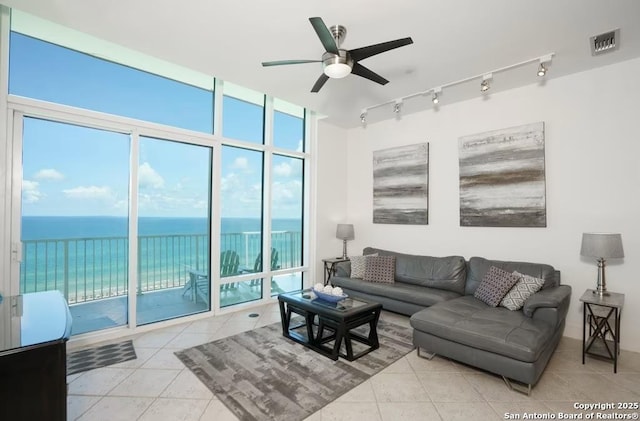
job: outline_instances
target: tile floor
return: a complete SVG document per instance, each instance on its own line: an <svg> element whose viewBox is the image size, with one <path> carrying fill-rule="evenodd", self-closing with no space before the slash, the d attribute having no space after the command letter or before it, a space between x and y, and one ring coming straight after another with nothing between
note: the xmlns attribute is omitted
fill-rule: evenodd
<svg viewBox="0 0 640 421"><path fill-rule="evenodd" d="M603 411L574 410L574 403L622 402L640 403L640 353L622 352L617 374L613 374L611 363L590 358L585 365L581 365L581 342L564 337L541 379L529 397L508 390L499 377L438 357L430 361L418 357L414 351L308 418L307 421L349 420L480 420L527 419L524 414L560 418L560 414L579 414L596 413L593 419L606 419L597 415ZM89 421L132 421L136 420L173 421L237 420L223 404L173 355L175 351L279 321L278 306L272 304L261 308L178 325L139 335L133 338L138 359L116 365L69 376L68 420ZM382 313L386 320L408 325L408 318L390 313ZM632 415L635 411L605 411ZM247 317L252 311L261 314L256 318Z"/></svg>

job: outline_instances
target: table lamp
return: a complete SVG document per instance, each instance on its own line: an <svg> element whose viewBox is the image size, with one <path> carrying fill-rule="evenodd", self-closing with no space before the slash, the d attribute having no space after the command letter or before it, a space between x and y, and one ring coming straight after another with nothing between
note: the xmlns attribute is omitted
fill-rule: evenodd
<svg viewBox="0 0 640 421"><path fill-rule="evenodd" d="M607 233L583 233L580 255L587 257L593 257L597 259L598 263L598 272L597 287L594 292L602 296L610 295L606 291L605 268L606 259L611 258L623 258L624 254L622 245L621 234Z"/></svg>
<svg viewBox="0 0 640 421"><path fill-rule="evenodd" d="M336 238L343 240L343 252L342 259L348 259L347 252L347 240L354 240L354 228L353 224L338 224L336 232Z"/></svg>

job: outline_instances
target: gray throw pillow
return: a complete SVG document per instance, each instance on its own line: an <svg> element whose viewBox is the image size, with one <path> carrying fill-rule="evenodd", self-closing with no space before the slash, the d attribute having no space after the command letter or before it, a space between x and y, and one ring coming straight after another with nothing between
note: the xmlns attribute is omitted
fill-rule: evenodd
<svg viewBox="0 0 640 421"><path fill-rule="evenodd" d="M363 279L365 281L387 283L395 283L395 256L368 256L365 265L365 273Z"/></svg>
<svg viewBox="0 0 640 421"><path fill-rule="evenodd" d="M519 278L511 273L503 270L492 265L484 276L482 281L474 293L474 297L484 302L488 305L492 307L498 306L504 297L517 282L518 282Z"/></svg>
<svg viewBox="0 0 640 421"><path fill-rule="evenodd" d="M376 254L367 255L359 256L350 256L351 266L351 270L350 277L353 278L363 279L365 271L366 259L372 256L378 256L377 252Z"/></svg>
<svg viewBox="0 0 640 421"><path fill-rule="evenodd" d="M518 282L513 286L502 300L500 305L514 311L521 309L528 298L532 295L540 290L544 284L545 280L514 271L513 274L519 278Z"/></svg>

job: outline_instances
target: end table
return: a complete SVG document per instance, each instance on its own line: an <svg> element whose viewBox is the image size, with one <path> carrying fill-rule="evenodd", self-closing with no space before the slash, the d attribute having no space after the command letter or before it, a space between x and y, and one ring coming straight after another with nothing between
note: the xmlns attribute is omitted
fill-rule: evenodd
<svg viewBox="0 0 640 421"><path fill-rule="evenodd" d="M338 263L349 261L349 257L345 259L341 257L337 258L330 258L322 259L324 266L324 285L327 285L331 276L335 275L336 267Z"/></svg>
<svg viewBox="0 0 640 421"><path fill-rule="evenodd" d="M587 289L580 299L583 304L583 329L582 362L584 364L586 354L597 356L613 361L614 369L614 373L617 373L617 363L620 350L619 344L620 340L620 324L622 308L623 308L625 295L620 293L607 292L607 295L599 295L595 290ZM587 335L587 325L589 330L588 338Z"/></svg>

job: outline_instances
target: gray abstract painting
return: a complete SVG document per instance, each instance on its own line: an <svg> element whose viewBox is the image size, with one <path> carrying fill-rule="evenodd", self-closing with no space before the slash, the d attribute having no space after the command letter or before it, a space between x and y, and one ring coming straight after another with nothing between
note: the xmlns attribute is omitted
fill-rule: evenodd
<svg viewBox="0 0 640 421"><path fill-rule="evenodd" d="M424 225L428 224L428 142L419 144L391 148L373 152L373 222L381 224L403 224Z"/></svg>
<svg viewBox="0 0 640 421"><path fill-rule="evenodd" d="M460 226L523 227L546 227L545 171L544 150L544 122L531 124L472 135L459 138L460 204Z"/></svg>

